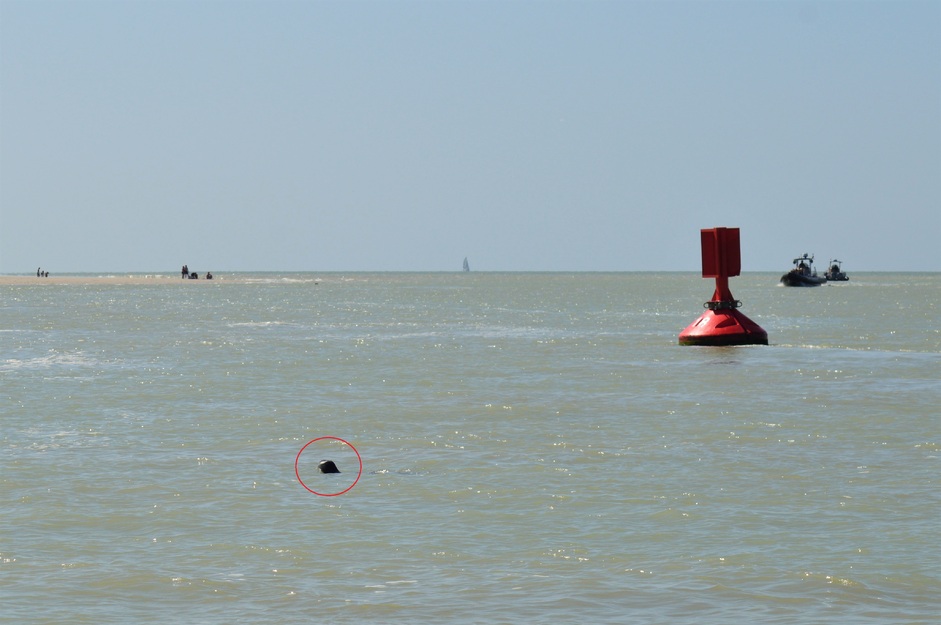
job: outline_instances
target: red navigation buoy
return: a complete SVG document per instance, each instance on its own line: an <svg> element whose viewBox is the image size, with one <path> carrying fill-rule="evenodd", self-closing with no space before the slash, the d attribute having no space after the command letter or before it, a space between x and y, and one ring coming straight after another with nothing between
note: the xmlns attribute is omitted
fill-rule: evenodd
<svg viewBox="0 0 941 625"><path fill-rule="evenodd" d="M679 344L684 345L730 346L737 345L768 345L767 332L738 310L742 303L734 298L729 290L728 277L740 275L741 264L739 228L701 229L702 259L702 274L704 278L715 277L716 288L711 301L704 303L706 311L679 334Z"/></svg>

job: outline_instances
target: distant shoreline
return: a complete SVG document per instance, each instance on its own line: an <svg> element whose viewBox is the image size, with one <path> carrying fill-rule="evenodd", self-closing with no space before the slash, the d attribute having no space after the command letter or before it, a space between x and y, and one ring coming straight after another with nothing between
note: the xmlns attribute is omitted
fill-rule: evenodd
<svg viewBox="0 0 941 625"><path fill-rule="evenodd" d="M496 275L552 274L570 276L598 274L677 274L700 275L699 271L487 271L467 273L458 271L361 271L341 272L335 271L313 272L304 271L294 272L263 271L258 272L236 272L217 273L210 281L202 275L197 279L182 279L179 273L75 273L51 274L47 277L38 277L34 274L0 274L0 286L87 285L118 285L227 284L274 283L320 283L324 281L347 280L369 276L425 274ZM935 271L855 271L850 276L884 276L896 274L914 275L930 275L940 273ZM776 271L745 271L740 275L781 275Z"/></svg>
<svg viewBox="0 0 941 625"><path fill-rule="evenodd" d="M195 279L182 279L179 274L174 275L166 274L151 274L141 273L143 274L58 275L52 274L47 277L38 277L34 275L0 275L0 286L21 285L89 285L108 284L125 285L166 284L175 282L182 283L215 283L222 280L214 276L213 280L207 280L203 278Z"/></svg>

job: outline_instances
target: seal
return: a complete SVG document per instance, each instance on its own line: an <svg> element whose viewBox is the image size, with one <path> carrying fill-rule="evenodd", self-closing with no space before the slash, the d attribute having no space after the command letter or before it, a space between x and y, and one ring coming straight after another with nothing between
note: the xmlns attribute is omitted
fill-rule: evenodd
<svg viewBox="0 0 941 625"><path fill-rule="evenodd" d="M342 473L337 467L335 463L331 460L324 460L319 463L318 468L321 473L327 474Z"/></svg>

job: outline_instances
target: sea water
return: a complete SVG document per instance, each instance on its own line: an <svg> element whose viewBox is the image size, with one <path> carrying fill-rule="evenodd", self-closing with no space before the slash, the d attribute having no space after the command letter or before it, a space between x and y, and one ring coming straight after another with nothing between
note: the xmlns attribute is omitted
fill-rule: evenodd
<svg viewBox="0 0 941 625"><path fill-rule="evenodd" d="M779 288L776 274L746 274L729 282L745 313L768 332L770 345L727 348L679 346L677 336L700 313L714 286L696 273L377 273L373 274L236 274L195 281L166 276L123 283L93 276L69 284L37 281L0 286L0 601L5 622L38 624L487 623L936 623L941 613L941 562L938 547L941 494L941 274L857 274L846 282L809 289ZM316 464L333 459L342 473L319 474Z"/></svg>

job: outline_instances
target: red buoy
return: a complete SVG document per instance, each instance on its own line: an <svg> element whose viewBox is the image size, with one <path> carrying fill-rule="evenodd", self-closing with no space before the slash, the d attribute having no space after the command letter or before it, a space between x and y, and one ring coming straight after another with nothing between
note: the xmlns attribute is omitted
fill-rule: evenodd
<svg viewBox="0 0 941 625"><path fill-rule="evenodd" d="M702 259L702 274L704 278L716 278L716 288L711 300L703 305L707 310L679 334L679 344L684 345L729 346L738 345L768 345L767 332L738 310L742 303L734 298L729 290L728 277L739 275L741 266L739 228L721 228L701 229Z"/></svg>

